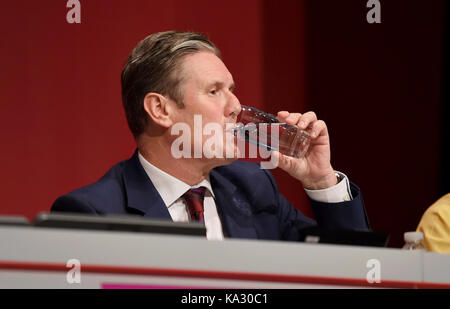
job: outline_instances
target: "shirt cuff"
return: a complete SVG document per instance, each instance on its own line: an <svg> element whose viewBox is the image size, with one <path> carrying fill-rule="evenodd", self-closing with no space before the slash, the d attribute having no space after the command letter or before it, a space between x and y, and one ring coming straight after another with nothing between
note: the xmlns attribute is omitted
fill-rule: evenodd
<svg viewBox="0 0 450 309"><path fill-rule="evenodd" d="M351 194L350 185L348 178L345 174L336 171L337 174L339 174L341 181L337 184L329 188L318 190L311 190L305 189L307 196L312 199L319 202L330 203L338 203L352 200L353 198Z"/></svg>

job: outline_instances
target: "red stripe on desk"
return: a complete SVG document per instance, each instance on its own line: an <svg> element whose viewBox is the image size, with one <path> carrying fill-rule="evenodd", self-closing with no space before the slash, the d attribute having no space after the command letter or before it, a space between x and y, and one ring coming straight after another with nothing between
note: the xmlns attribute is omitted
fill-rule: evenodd
<svg viewBox="0 0 450 309"><path fill-rule="evenodd" d="M157 276L198 278L217 279L255 281L268 282L307 284L330 285L364 287L389 288L417 288L450 289L450 284L440 284L420 282L396 281L381 281L381 283L369 283L365 280L361 279L356 279L325 277L290 275L267 274L253 273L212 271L177 269L151 268L95 265L87 265L81 264L81 273L119 274L124 275ZM40 271L57 271L66 272L71 269L64 264L49 263L19 262L0 261L0 269Z"/></svg>

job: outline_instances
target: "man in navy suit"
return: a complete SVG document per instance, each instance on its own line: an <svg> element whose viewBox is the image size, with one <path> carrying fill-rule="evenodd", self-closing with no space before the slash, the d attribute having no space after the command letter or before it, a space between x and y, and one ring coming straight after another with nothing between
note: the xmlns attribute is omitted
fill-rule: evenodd
<svg viewBox="0 0 450 309"><path fill-rule="evenodd" d="M222 61L218 49L202 35L197 33L169 31L150 35L139 43L131 53L122 72L122 99L129 126L136 140L137 149L132 158L117 164L97 182L58 198L52 206L52 211L79 212L97 214L131 214L177 221L189 221L193 219L186 192L201 192L203 222L206 227L208 239L222 239L226 237L283 240L298 240L301 228L319 224L324 227L366 230L369 226L361 195L358 188L348 180L344 174L334 171L331 165L328 130L325 123L317 118L313 112L301 113L278 112L277 117L280 121L307 130L311 137L310 147L306 155L300 158L289 157L274 151L272 156L281 168L302 184L310 199L317 222L305 216L291 205L279 192L275 181L269 171L255 163L236 161L238 151L234 140L229 138L228 124L234 124L242 108L233 91L235 86L232 76ZM212 132L205 129L205 125L213 123L223 131L221 148L217 143L212 156L205 144ZM182 144L176 133L180 132L178 124L183 124L194 132L201 132L200 140L189 134ZM232 157L226 150L233 146ZM196 118L202 120L200 128ZM187 155L178 156L180 150ZM202 153L194 153L199 148Z"/></svg>

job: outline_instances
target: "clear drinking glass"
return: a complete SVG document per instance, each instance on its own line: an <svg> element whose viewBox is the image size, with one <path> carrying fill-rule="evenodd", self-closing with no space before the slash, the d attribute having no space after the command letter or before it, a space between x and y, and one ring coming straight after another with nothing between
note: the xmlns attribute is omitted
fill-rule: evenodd
<svg viewBox="0 0 450 309"><path fill-rule="evenodd" d="M308 150L310 143L310 136L306 131L299 128L297 126L279 122L275 115L270 114L253 107L241 105L242 109L241 113L237 116L237 125L233 133L239 138L244 139L247 143L271 150L276 150L285 155L297 158L304 156ZM272 134L273 129L278 129L278 134Z"/></svg>

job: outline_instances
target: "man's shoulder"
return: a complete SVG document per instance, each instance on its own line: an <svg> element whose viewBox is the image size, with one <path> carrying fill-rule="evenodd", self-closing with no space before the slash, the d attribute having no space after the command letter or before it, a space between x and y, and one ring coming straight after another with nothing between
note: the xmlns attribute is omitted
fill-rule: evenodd
<svg viewBox="0 0 450 309"><path fill-rule="evenodd" d="M123 176L124 166L127 161L127 159L116 164L112 167L97 181L93 183L86 186L80 188L71 192L71 194L76 194L85 195L94 193L96 194L100 194L104 191L112 191L109 189L115 189L123 184Z"/></svg>
<svg viewBox="0 0 450 309"><path fill-rule="evenodd" d="M110 212L110 209L102 209L105 207L114 207L114 205L123 205L124 198L125 194L124 193L123 174L124 166L127 160L117 163L112 167L97 181L85 186L79 188L59 197L54 203L52 207L52 211L71 211L78 212L76 208L81 208L79 212L95 212L97 213Z"/></svg>
<svg viewBox="0 0 450 309"><path fill-rule="evenodd" d="M450 228L450 193L443 196L428 208L425 212L422 217L421 222L434 222L430 225L432 225L434 229L438 223L442 223L448 227L446 228Z"/></svg>

